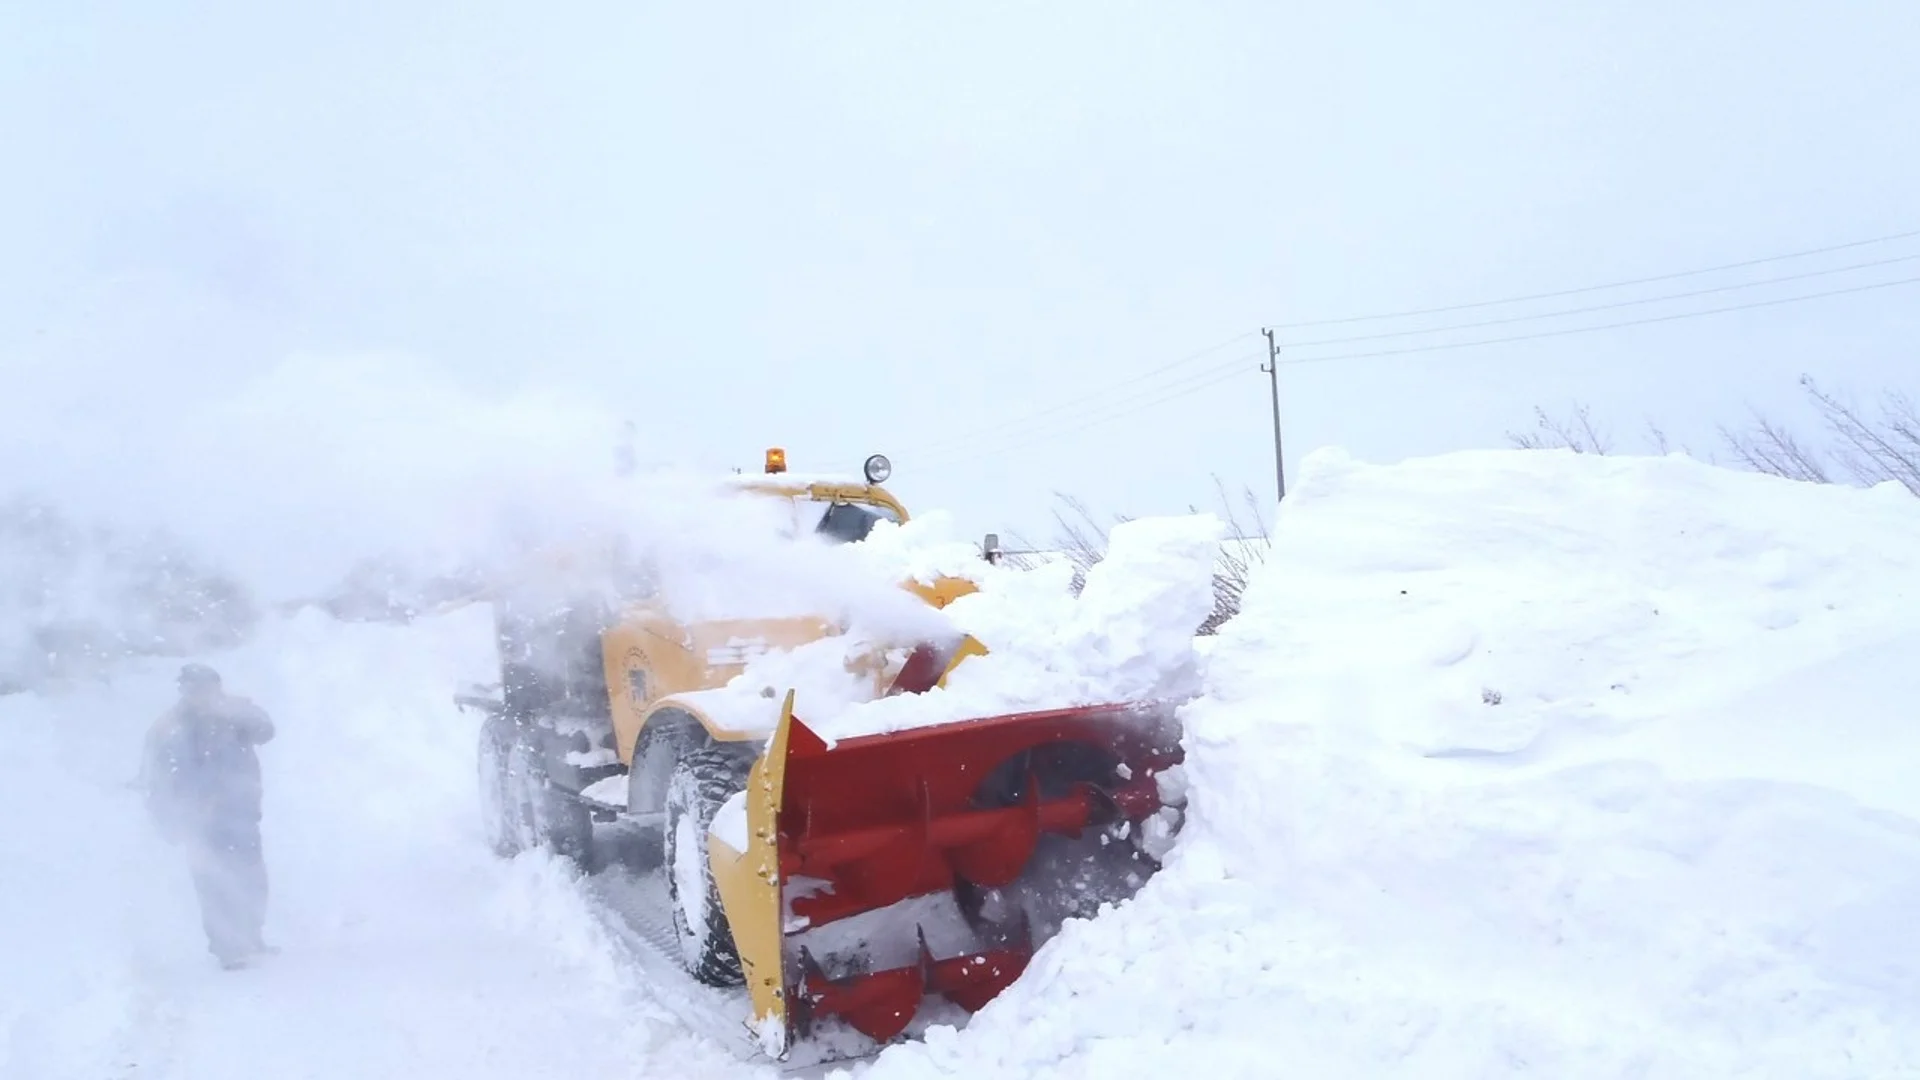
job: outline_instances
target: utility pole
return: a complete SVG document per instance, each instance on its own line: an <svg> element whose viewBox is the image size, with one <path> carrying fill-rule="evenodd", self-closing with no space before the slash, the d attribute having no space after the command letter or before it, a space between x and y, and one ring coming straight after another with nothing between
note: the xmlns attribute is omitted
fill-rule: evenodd
<svg viewBox="0 0 1920 1080"><path fill-rule="evenodd" d="M1269 375L1272 407L1274 448L1278 498L1283 501L1285 494L1284 464L1277 375L1279 351L1273 332L1270 328L1262 331L1268 343L1269 355L1267 363L1260 369Z"/></svg>

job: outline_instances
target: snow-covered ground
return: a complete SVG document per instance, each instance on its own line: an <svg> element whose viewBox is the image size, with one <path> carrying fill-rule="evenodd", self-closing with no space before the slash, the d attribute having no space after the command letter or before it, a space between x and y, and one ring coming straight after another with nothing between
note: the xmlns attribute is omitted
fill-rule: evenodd
<svg viewBox="0 0 1920 1080"><path fill-rule="evenodd" d="M1014 647L1077 653L1119 680L1128 654L1162 657L1140 687L1187 674L1190 819L1165 868L1134 900L1049 942L1023 979L972 1020L840 1071L869 1080L940 1076L1878 1077L1920 1073L1920 784L1920 501L1900 491L1811 487L1669 459L1615 459L1515 450L1368 467L1327 451L1309 458L1279 517L1275 548L1197 673L1161 631L1192 614L1184 558L1210 537L1211 522L1142 528L1113 567L1124 618L1062 602L1045 575L953 613ZM0 1077L710 1077L766 1074L676 1022L591 909L590 892L537 854L503 863L485 852L474 815L473 718L451 707L453 688L488 675L485 613L468 611L411 627L341 626L308 612L215 663L281 725L264 754L272 938L286 950L257 969L225 974L204 953L186 875L148 831L130 780L143 727L170 699L167 663L57 698L0 696ZM1004 625L1020 601L1077 629ZM1139 617L1156 586L1170 600L1167 626Z"/></svg>

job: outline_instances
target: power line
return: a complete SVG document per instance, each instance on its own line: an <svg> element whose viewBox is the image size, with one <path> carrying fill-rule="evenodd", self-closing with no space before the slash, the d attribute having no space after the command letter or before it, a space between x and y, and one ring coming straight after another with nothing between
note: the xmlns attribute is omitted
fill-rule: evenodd
<svg viewBox="0 0 1920 1080"><path fill-rule="evenodd" d="M1109 383L1096 392L1058 403L1052 406L1002 420L975 431L967 436L939 440L923 448L936 457L944 451L1000 431L1021 429L1038 419L1076 408L1110 395L1116 391L1165 373L1222 350L1244 339L1256 336L1256 332L1248 331L1216 344L1124 379ZM1239 363L1248 357L1239 355L1228 363Z"/></svg>
<svg viewBox="0 0 1920 1080"><path fill-rule="evenodd" d="M930 460L920 463L921 468L936 468L998 456L1065 436L1076 434L1116 420L1155 408L1167 402L1186 397L1224 382L1244 372L1243 368L1232 366L1199 373L1169 387L1132 398L1129 407L1082 418L1086 422L1064 427L1053 426L1027 432L1011 441L981 449L970 445L966 450L933 455ZM1128 403L1124 400L1105 404L1107 408ZM1255 358L1248 356L1235 361L1236 365Z"/></svg>
<svg viewBox="0 0 1920 1080"><path fill-rule="evenodd" d="M1193 374L1167 386L1106 403L1094 410L1092 419L1079 425L1063 427L1055 425L1028 430L1015 435L1011 445L1003 443L993 454L1084 430L1116 418L1131 415L1223 382L1245 370L1240 365L1255 358L1248 355L1214 369ZM981 455L978 440L971 440L963 447L941 454L929 455L933 464L940 465L973 459Z"/></svg>
<svg viewBox="0 0 1920 1080"><path fill-rule="evenodd" d="M1156 408L1166 402L1190 396L1224 382L1242 373L1236 370L1216 374L1185 389L1107 414L1096 416L1083 423L1068 427L1041 429L1022 439L977 451L930 462L924 467L935 468L957 463L996 457L1064 437L1078 434L1114 421Z"/></svg>
<svg viewBox="0 0 1920 1080"><path fill-rule="evenodd" d="M935 456L951 447L997 431L1020 428L1038 418L1055 414L1103 397L1116 390L1186 364L1219 351L1241 340L1256 336L1256 332L1248 331L1123 380L1105 385L1101 390L1042 409L998 422L977 430L969 436L937 441L925 448Z"/></svg>
<svg viewBox="0 0 1920 1080"><path fill-rule="evenodd" d="M1698 269L1502 299L1365 316L1276 324L1275 329L1333 325L1467 310L1683 278L1894 241L1920 236L1916 230ZM1540 320L1702 296L1911 261L1920 255L1910 255L1748 282L1577 308L1415 330L1290 343L1290 349L1422 335ZM976 458L978 442L1002 432L1025 431L1034 421L1093 404L1121 389L1147 381L1255 335L1249 331L1107 385L1093 393L991 424L967 435L938 440L925 448L935 463ZM1663 316L1470 341L1311 357L1289 357L1278 362L1291 365L1399 355L1529 340L1649 324L1786 304L1900 285L1920 279L1902 280ZM1178 398L1223 380L1254 354L1197 370L1190 379L1147 391L1147 404ZM1084 429L1075 427L1041 434L1039 439L1016 437L1016 447ZM1140 394L1102 403L1104 408L1144 400ZM1165 391L1188 385L1195 379L1204 380L1200 385L1168 395ZM1138 409L1123 409L1112 417L1129 415Z"/></svg>
<svg viewBox="0 0 1920 1080"><path fill-rule="evenodd" d="M1279 361L1283 366L1411 354L1540 339L1695 318L1731 312L1771 307L1875 290L1920 282L1920 276L1817 292L1651 317L1468 341L1413 346L1397 349L1342 353L1324 356L1285 358ZM1299 348L1305 345L1293 345L1289 348Z"/></svg>
<svg viewBox="0 0 1920 1080"><path fill-rule="evenodd" d="M1328 319L1270 324L1277 330L1348 324L1444 313L1568 296L1695 276L1884 243L1920 236L1920 229L1823 247L1773 255L1698 269L1616 281L1568 289L1451 305Z"/></svg>
<svg viewBox="0 0 1920 1080"><path fill-rule="evenodd" d="M1012 441L985 448L970 447L966 452L935 456L921 467L936 468L951 464L995 457L1090 429L1211 388L1248 371L1238 365L1258 357L1250 354L1218 366L1195 371L1179 382L1106 404L1107 408L1124 404L1128 407L1091 416L1086 422L1066 427L1051 427L1026 433ZM1282 357L1276 363L1291 365L1403 355L1530 340L1682 320L1751 309L1764 308L1920 283L1920 276L1710 309L1528 334L1460 342L1314 357Z"/></svg>
<svg viewBox="0 0 1920 1080"><path fill-rule="evenodd" d="M1910 254L1891 258L1728 285L1582 307L1427 328L1287 343L1290 349L1415 336L1540 320L1623 308L1736 291L1919 260L1920 254Z"/></svg>
<svg viewBox="0 0 1920 1080"><path fill-rule="evenodd" d="M1682 313L1513 336L1411 347L1403 349L1338 354L1330 356L1282 359L1281 364L1303 364L1410 354L1530 340L1666 322L1745 310L1749 310L1864 292L1920 282L1920 276L1815 293Z"/></svg>

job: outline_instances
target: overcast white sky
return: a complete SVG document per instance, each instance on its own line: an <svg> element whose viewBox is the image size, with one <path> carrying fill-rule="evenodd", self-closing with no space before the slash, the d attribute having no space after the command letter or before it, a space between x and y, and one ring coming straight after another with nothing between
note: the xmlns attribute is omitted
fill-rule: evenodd
<svg viewBox="0 0 1920 1080"><path fill-rule="evenodd" d="M373 469L409 470L380 373L406 368L400 402L491 403L490 436L512 445L514 402L530 393L582 400L535 420L611 457L612 417L638 422L642 458L730 469L783 444L796 467L856 467L866 452L889 452L910 506L951 508L967 530L1044 533L1055 489L1135 515L1213 502L1212 476L1265 493L1273 481L1266 384L1253 358L1261 325L1454 304L1665 273L1920 229L1920 6L1913 3L1472 2L637 5L365 0L293 8L237 2L125 3L46 0L0 7L0 368L7 376L0 480L64 487L84 501L163 500L197 478L200 498L260 494L222 461L257 449L213 420L223 399L277 394L286 454L327 456L357 429L393 452ZM1587 402L1626 437L1650 417L1703 452L1751 403L1795 417L1800 372L1863 395L1920 381L1920 284L1798 304L1546 340L1283 368L1289 463L1326 444L1375 460L1503 444L1535 407ZM1455 334L1292 351L1302 357L1636 318L1920 276L1919 260L1757 289ZM1920 254L1918 238L1734 273L1451 316L1478 321ZM1407 330L1431 319L1287 330L1289 341ZM207 457L154 465L186 431ZM1162 372L1158 368L1241 334L1230 347ZM1206 382L1244 353L1241 376Z"/></svg>

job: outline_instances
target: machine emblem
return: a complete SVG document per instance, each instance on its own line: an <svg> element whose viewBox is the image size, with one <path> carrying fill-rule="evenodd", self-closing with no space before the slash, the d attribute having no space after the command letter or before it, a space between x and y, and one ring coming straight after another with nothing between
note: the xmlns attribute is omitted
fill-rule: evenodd
<svg viewBox="0 0 1920 1080"><path fill-rule="evenodd" d="M648 683L644 654L636 649L628 651L625 658L629 699L632 706L637 709L643 707L648 699Z"/></svg>

